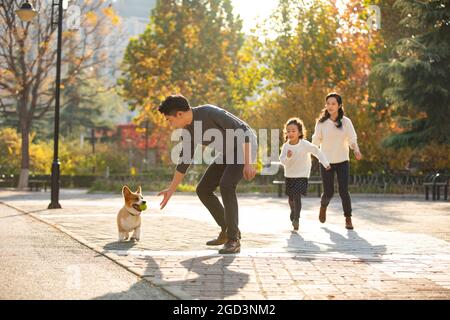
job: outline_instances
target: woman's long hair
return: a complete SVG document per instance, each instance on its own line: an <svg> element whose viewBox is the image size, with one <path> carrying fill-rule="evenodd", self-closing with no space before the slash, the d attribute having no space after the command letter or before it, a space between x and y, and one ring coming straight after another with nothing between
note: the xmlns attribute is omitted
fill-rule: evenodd
<svg viewBox="0 0 450 320"><path fill-rule="evenodd" d="M328 101L328 99L333 97L337 100L339 107L338 112L338 116L335 122L336 122L336 127L341 129L342 125L342 119L344 116L344 110L342 101L342 97L337 93L334 92L327 95L325 101ZM326 108L324 108L321 112L320 116L318 121L321 123L325 122L326 120L330 118L330 114Z"/></svg>
<svg viewBox="0 0 450 320"><path fill-rule="evenodd" d="M284 133L285 141L288 141L287 131L287 127L290 125L296 125L299 131L299 138L300 140L304 138L306 135L306 130L303 122L300 118L296 117L292 118L290 118L285 124L284 129Z"/></svg>

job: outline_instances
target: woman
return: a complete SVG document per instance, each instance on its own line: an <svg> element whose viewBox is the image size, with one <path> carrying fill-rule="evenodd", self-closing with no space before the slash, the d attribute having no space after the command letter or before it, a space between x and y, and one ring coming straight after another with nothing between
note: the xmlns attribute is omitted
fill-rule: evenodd
<svg viewBox="0 0 450 320"><path fill-rule="evenodd" d="M350 119L344 116L342 97L336 93L331 93L326 96L326 106L323 110L316 124L315 131L311 141L319 147L329 161L331 166L331 170L327 170L320 164L320 169L323 183L324 191L321 198L321 205L319 219L322 224L326 221L326 213L327 207L334 193L334 172L337 176L339 189L339 194L341 198L347 229L353 229L351 200L348 190L349 164L349 147L353 150L356 159L359 160L362 158L357 141L357 135Z"/></svg>

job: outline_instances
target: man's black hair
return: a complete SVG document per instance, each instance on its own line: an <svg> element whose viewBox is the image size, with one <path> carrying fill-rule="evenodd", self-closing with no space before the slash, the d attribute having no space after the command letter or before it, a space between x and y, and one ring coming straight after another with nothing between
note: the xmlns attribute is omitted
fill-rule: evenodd
<svg viewBox="0 0 450 320"><path fill-rule="evenodd" d="M184 112L190 110L190 106L189 102L184 96L180 95L170 95L162 102L158 109L159 111L165 115L173 115L177 112L182 111Z"/></svg>

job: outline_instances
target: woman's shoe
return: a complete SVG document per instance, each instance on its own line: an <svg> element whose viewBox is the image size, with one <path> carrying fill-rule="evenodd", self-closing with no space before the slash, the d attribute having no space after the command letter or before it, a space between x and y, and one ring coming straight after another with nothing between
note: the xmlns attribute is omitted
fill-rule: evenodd
<svg viewBox="0 0 450 320"><path fill-rule="evenodd" d="M351 230L355 229L354 228L352 224L352 220L351 217L346 217L346 229Z"/></svg>
<svg viewBox="0 0 450 320"><path fill-rule="evenodd" d="M320 209L319 217L319 221L322 223L325 223L326 219L326 213L327 207L325 207L321 206Z"/></svg>

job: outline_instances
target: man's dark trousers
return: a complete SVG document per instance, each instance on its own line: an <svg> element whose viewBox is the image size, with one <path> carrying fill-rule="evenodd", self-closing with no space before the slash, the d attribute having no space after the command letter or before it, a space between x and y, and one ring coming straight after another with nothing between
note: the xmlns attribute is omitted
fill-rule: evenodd
<svg viewBox="0 0 450 320"><path fill-rule="evenodd" d="M229 240L239 240L241 237L238 225L238 205L236 193L236 188L243 175L244 164L220 164L213 162L208 168L201 179L197 187L196 191L201 201L210 212L217 223L227 234ZM223 206L214 192L219 186L223 202Z"/></svg>

